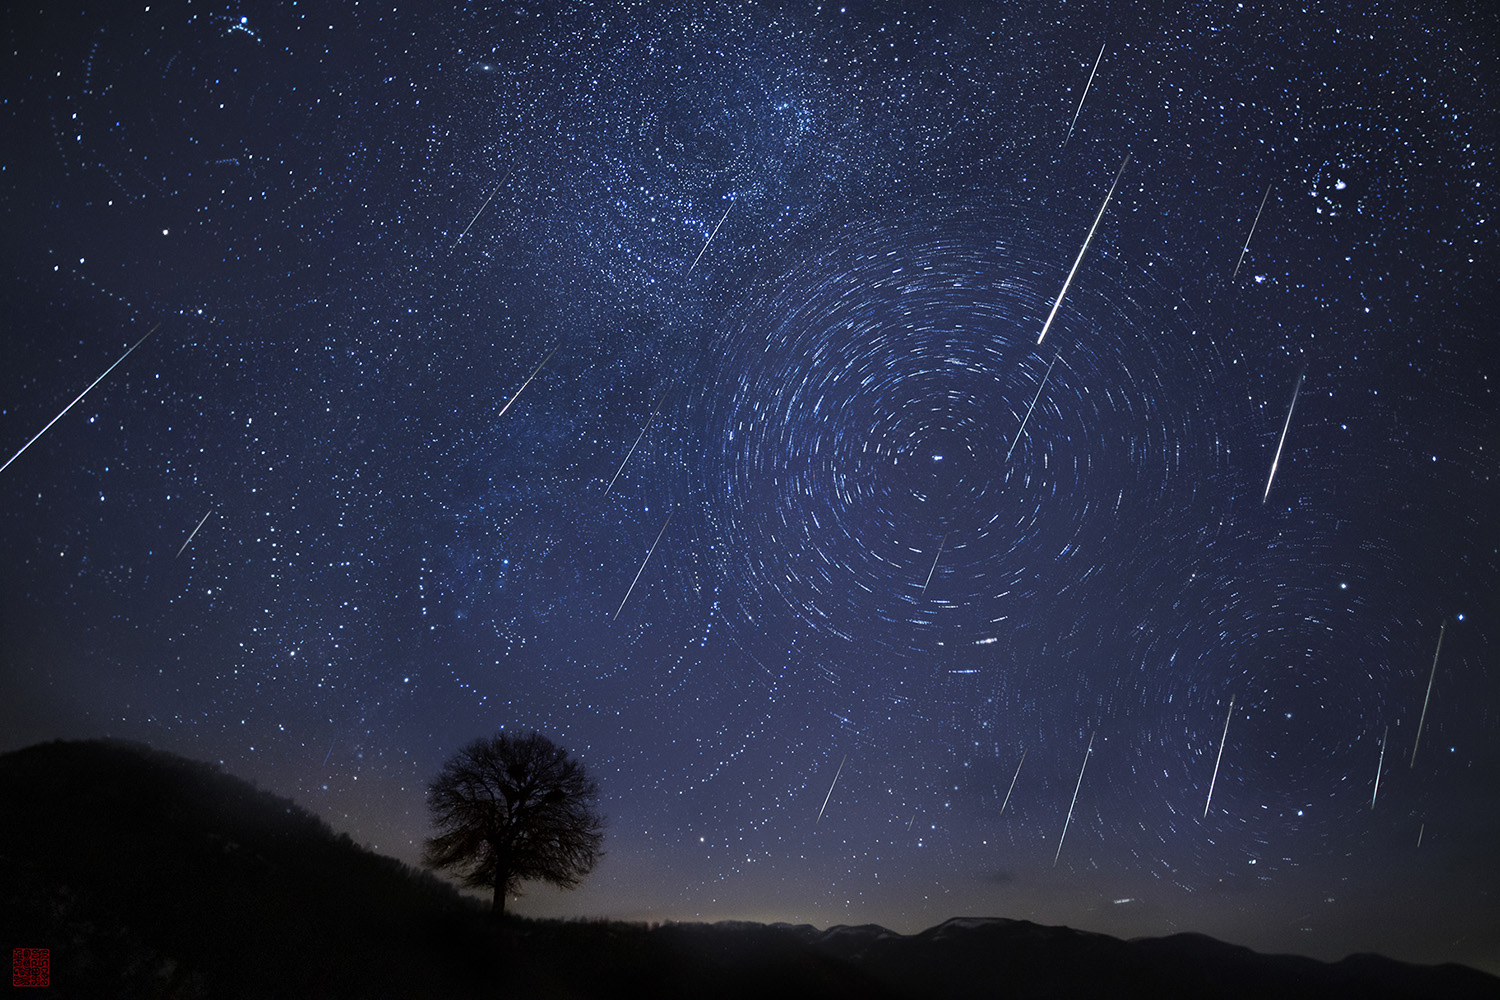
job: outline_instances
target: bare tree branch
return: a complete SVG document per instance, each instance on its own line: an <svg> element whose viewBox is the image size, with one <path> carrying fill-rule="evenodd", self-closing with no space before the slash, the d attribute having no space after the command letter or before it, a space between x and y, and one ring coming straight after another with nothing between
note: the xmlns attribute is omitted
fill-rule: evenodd
<svg viewBox="0 0 1500 1000"><path fill-rule="evenodd" d="M503 914L505 895L516 892L521 882L541 881L563 888L575 888L600 859L605 819L595 811L599 790L584 766L537 732L518 735L503 732L492 738L474 740L449 759L428 787L429 810L438 834L426 841L422 860L428 868L449 870L469 887L492 890L494 913Z"/></svg>

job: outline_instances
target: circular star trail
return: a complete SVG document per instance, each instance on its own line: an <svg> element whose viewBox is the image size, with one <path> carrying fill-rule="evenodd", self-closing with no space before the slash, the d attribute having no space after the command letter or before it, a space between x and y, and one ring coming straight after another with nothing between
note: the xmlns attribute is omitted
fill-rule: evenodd
<svg viewBox="0 0 1500 1000"><path fill-rule="evenodd" d="M1071 608L1076 612L1170 552L1140 550L1117 530L1121 523L1171 523L1204 515L1197 484L1223 473L1208 424L1196 415L1213 392L1219 367L1210 341L1171 315L1178 304L1159 288L1144 302L1118 288L1119 268L1105 260L1091 290L1071 301L1057 338L1038 349L1035 335L1049 302L1041 261L1058 262L1067 251L1003 209L978 220L938 219L917 232L855 221L828 233L759 288L714 350L719 366L705 382L702 407L717 449L696 476L719 538L715 546L727 594L748 637L772 614L838 639L915 655L1002 642L1040 616Z"/></svg>

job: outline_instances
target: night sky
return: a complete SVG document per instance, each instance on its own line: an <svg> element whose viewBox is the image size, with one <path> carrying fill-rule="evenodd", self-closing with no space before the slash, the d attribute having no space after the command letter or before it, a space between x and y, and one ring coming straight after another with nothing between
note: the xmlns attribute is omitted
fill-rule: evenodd
<svg viewBox="0 0 1500 1000"><path fill-rule="evenodd" d="M1199 931L1256 948L1336 958L1357 950L1500 969L1500 342L1497 338L1497 17L1471 4L1187 4L1144 14L1127 4L339 4L299 2L42 5L4 19L0 450L7 459L143 336L147 339L0 473L0 751L56 738L123 737L210 762L297 801L372 848L415 864L428 827L424 785L461 744L504 728L540 730L586 761L602 786L608 856L577 892L529 891L522 914L882 924L909 933L961 914L1015 917L1130 935Z"/></svg>

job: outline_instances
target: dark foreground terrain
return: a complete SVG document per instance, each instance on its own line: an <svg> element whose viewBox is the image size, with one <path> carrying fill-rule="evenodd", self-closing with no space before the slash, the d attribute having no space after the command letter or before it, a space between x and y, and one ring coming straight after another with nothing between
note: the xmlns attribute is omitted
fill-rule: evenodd
<svg viewBox="0 0 1500 1000"><path fill-rule="evenodd" d="M1365 954L1331 964L1291 956L1266 956L1195 934L1133 941L1004 919L955 919L913 936L876 928L738 924L648 926L608 922L490 921L481 908L436 879L362 849L298 807L208 766L134 744L91 741L40 745L0 757L0 949L50 948L51 986L21 996L181 998L341 997L358 998L572 997L993 997L1500 998L1500 980L1459 965L1417 966Z"/></svg>

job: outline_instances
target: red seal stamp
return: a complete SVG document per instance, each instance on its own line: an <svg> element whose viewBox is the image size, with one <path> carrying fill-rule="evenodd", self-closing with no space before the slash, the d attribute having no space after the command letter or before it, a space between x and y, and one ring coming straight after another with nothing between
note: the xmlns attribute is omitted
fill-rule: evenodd
<svg viewBox="0 0 1500 1000"><path fill-rule="evenodd" d="M48 987L50 983L50 950L46 948L18 948L13 949L12 964L12 987Z"/></svg>

